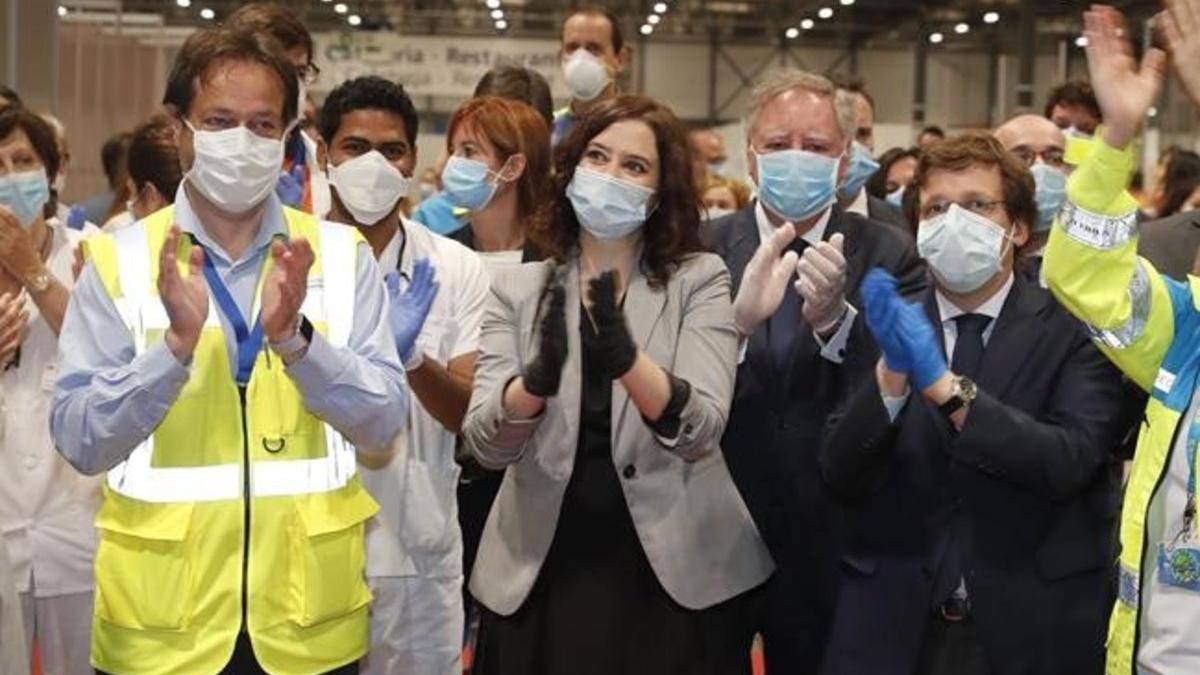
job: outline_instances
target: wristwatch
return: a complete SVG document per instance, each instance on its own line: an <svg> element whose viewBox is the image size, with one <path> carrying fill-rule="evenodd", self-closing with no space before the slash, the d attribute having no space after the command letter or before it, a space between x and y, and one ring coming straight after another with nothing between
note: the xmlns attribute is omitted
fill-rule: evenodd
<svg viewBox="0 0 1200 675"><path fill-rule="evenodd" d="M944 415L949 416L973 402L977 395L977 386L973 381L964 376L955 376L952 381L953 387L951 397L937 408Z"/></svg>
<svg viewBox="0 0 1200 675"><path fill-rule="evenodd" d="M311 342L313 329L312 325L304 315L300 315L300 319L298 323L296 332L289 338L281 342L268 341L269 347L287 363L294 359L309 346Z"/></svg>
<svg viewBox="0 0 1200 675"><path fill-rule="evenodd" d="M25 279L25 283L28 289L35 293L40 293L45 291L50 287L52 280L51 276L44 268L32 276Z"/></svg>

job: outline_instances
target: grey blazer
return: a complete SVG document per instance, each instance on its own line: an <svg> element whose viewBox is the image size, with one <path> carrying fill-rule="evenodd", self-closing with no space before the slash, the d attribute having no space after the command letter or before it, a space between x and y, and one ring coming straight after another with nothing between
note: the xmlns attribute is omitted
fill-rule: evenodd
<svg viewBox="0 0 1200 675"><path fill-rule="evenodd" d="M665 289L654 290L640 273L631 278L623 306L634 341L658 364L691 384L691 396L681 414L680 433L674 440L656 437L619 383L612 389L612 453L630 512L644 550L660 584L677 603L691 609L704 609L760 585L773 572L772 560L729 473L719 447L733 393L737 345L730 295L730 276L719 257L706 253L690 257L672 276ZM580 303L578 260L559 267L547 262L527 264L493 273L492 296L483 320L473 392L462 432L469 447L483 465L507 470L485 527L470 583L471 593L493 612L509 616L520 608L534 584L553 539L564 493L571 476L579 433L581 400ZM536 349L536 322L542 290L550 273L559 276L565 286L568 354L558 395L549 399L543 414L529 421L508 418L502 402L504 388Z"/></svg>

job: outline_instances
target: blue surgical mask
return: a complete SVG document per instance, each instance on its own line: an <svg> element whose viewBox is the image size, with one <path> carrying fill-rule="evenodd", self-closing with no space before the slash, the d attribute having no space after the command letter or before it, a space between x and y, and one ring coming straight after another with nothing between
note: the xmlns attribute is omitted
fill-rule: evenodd
<svg viewBox="0 0 1200 675"><path fill-rule="evenodd" d="M1011 231L1000 224L953 203L946 213L919 223L917 245L919 254L928 264L937 278L946 289L958 293L970 293L980 288L1001 270L1003 256L1010 240Z"/></svg>
<svg viewBox="0 0 1200 675"><path fill-rule="evenodd" d="M566 192L581 226L596 238L608 240L621 238L634 232L643 226L650 212L649 205L655 193L649 188L583 167L577 167Z"/></svg>
<svg viewBox="0 0 1200 675"><path fill-rule="evenodd" d="M726 163L723 161L718 161L716 162L711 162L709 165L709 170L712 175L721 176L725 173Z"/></svg>
<svg viewBox="0 0 1200 675"><path fill-rule="evenodd" d="M49 183L44 170L38 169L30 171L9 174L0 178L0 203L10 210L24 229L29 230L43 212L44 207L50 197Z"/></svg>
<svg viewBox="0 0 1200 675"><path fill-rule="evenodd" d="M499 183L488 180L492 173L487 164L480 161L467 159L457 156L451 156L445 166L442 173L443 193L450 202L456 206L474 212L484 209L490 202L498 189Z"/></svg>
<svg viewBox="0 0 1200 675"><path fill-rule="evenodd" d="M852 144L849 166L839 191L840 196L844 199L852 199L856 197L869 178L879 170L880 164L872 157L869 149L857 141Z"/></svg>
<svg viewBox="0 0 1200 675"><path fill-rule="evenodd" d="M903 202L906 186L900 186L895 190L887 194L886 201L898 208L903 208Z"/></svg>
<svg viewBox="0 0 1200 675"><path fill-rule="evenodd" d="M765 206L778 215L792 222L801 221L817 215L832 204L836 197L837 175L841 157L832 157L801 150L783 150L762 154L755 152L757 163L759 196Z"/></svg>
<svg viewBox="0 0 1200 675"><path fill-rule="evenodd" d="M1035 200L1038 212L1038 219L1034 228L1034 232L1043 232L1049 230L1055 217L1061 209L1066 197L1067 177L1065 173L1059 169L1045 164L1037 164L1030 169L1036 184Z"/></svg>

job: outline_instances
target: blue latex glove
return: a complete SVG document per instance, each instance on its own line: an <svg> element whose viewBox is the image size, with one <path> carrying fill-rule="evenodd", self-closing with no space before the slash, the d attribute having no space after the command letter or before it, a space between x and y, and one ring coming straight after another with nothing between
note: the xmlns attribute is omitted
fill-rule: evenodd
<svg viewBox="0 0 1200 675"><path fill-rule="evenodd" d="M294 208L301 207L303 200L305 177L305 165L297 164L289 171L281 171L276 186L276 194L284 205Z"/></svg>
<svg viewBox="0 0 1200 675"><path fill-rule="evenodd" d="M385 277L390 303L389 319L398 354L406 365L413 358L418 336L431 308L440 286L435 277L435 273L432 263L426 258L415 260L411 280L405 289L401 290L400 275L395 271Z"/></svg>
<svg viewBox="0 0 1200 675"><path fill-rule="evenodd" d="M939 379L948 370L945 358L942 353L939 337L921 305L917 303L907 304L900 302L895 319L895 329L906 352L909 368L908 372L917 390L923 391Z"/></svg>
<svg viewBox="0 0 1200 675"><path fill-rule="evenodd" d="M908 373L912 367L906 350L897 331L896 317L898 311L904 304L898 293L898 282L892 275L882 268L874 268L867 273L860 287L860 296L864 304L866 324L873 335L882 352L887 367L895 373Z"/></svg>

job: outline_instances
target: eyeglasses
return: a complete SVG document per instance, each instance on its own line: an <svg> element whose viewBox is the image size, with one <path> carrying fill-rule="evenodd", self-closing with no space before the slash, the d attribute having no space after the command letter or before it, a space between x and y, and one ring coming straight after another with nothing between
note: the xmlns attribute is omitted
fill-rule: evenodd
<svg viewBox="0 0 1200 675"><path fill-rule="evenodd" d="M319 67L311 63L309 63L303 66L297 67L296 71L301 81L307 85L311 85L315 83L319 77L320 73Z"/></svg>
<svg viewBox="0 0 1200 675"><path fill-rule="evenodd" d="M923 221L943 215L948 212L950 206L955 204L978 215L990 218L1004 209L1004 200L973 199L960 202L946 200L929 203L921 208L920 215Z"/></svg>
<svg viewBox="0 0 1200 675"><path fill-rule="evenodd" d="M1013 150L1012 153L1017 157L1028 167L1033 167L1039 157L1042 161L1048 165L1059 168L1065 165L1064 155L1064 151L1060 149L1054 148L1039 152L1023 149Z"/></svg>

